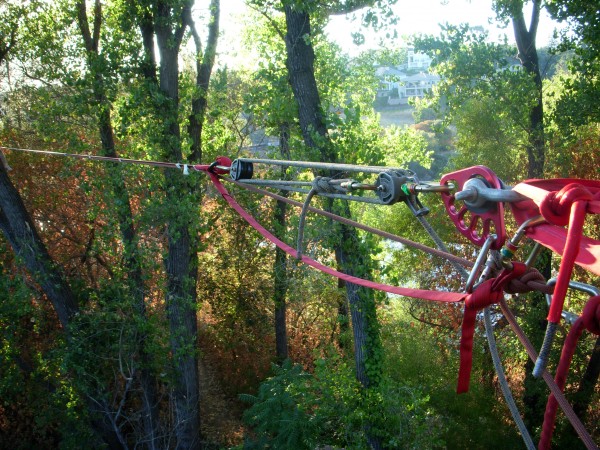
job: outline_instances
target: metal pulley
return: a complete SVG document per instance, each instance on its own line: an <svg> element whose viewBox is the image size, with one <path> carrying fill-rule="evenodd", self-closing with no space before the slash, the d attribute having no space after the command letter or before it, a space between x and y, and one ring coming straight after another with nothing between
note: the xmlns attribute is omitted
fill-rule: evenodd
<svg viewBox="0 0 600 450"><path fill-rule="evenodd" d="M253 175L253 162L237 159L231 163L230 174L231 178L236 181L246 179L251 179Z"/></svg>
<svg viewBox="0 0 600 450"><path fill-rule="evenodd" d="M382 202L387 205L391 205L406 199L406 194L402 189L402 185L410 180L407 175L397 171L386 171L379 174L376 183L375 182L377 195Z"/></svg>
<svg viewBox="0 0 600 450"><path fill-rule="evenodd" d="M413 173L407 173L399 171L387 171L379 174L376 184L376 192L380 200L387 205L391 205L400 201L404 201L407 205L413 214L417 217L423 216L429 213L429 209L423 206L419 200L414 190L410 190L407 183L417 181Z"/></svg>

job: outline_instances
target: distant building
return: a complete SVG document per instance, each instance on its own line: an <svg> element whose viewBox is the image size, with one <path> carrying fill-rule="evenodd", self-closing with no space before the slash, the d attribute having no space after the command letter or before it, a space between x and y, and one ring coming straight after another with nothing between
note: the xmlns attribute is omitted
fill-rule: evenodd
<svg viewBox="0 0 600 450"><path fill-rule="evenodd" d="M431 64L432 60L428 55L418 52L414 52L414 47L408 45L407 50L407 62L406 67L408 71L415 70L427 70Z"/></svg>
<svg viewBox="0 0 600 450"><path fill-rule="evenodd" d="M440 80L439 76L428 72L432 59L423 53L415 52L414 47L410 46L407 49L407 63L403 65L393 67L385 66L378 67L376 70L376 76L381 80L377 94L378 103L392 105L407 104L410 98L425 96Z"/></svg>
<svg viewBox="0 0 600 450"><path fill-rule="evenodd" d="M415 74L409 75L396 69L383 71L380 80L379 88L377 92L377 96L380 102L385 102L389 105L407 104L409 99L416 97L421 98L431 91L435 85L439 83L440 79L438 75L425 72L419 72Z"/></svg>

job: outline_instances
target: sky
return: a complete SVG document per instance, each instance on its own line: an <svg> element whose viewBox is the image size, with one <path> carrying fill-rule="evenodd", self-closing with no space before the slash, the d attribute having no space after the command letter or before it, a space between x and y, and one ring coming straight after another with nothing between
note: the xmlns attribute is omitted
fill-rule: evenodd
<svg viewBox="0 0 600 450"><path fill-rule="evenodd" d="M468 23L473 26L482 26L489 31L491 39L498 40L506 34L509 43L514 43L514 38L511 27L499 29L491 19L495 16L492 9L492 0L399 0L393 9L398 19L396 29L398 36L408 36L420 33L438 35L440 31L439 24L448 23L455 25L462 23ZM222 0L221 5L221 21L224 34L220 45L221 61L229 60L228 65L243 56L238 53L239 40L241 25L246 8L244 0ZM343 16L338 16L331 19L326 31L332 40L339 44L346 53L354 55L367 48L376 48L379 39L372 36L368 38L365 45L358 47L352 43L351 32L358 30L358 25L352 24ZM544 11L539 22L537 41L538 48L549 44L554 30L559 24L553 22ZM527 24L529 10L525 14ZM396 45L402 45L401 41Z"/></svg>
<svg viewBox="0 0 600 450"><path fill-rule="evenodd" d="M397 4L392 7L399 22L395 28L399 36L410 36L416 34L428 34L439 35L440 31L439 25L446 23L457 25L463 23L468 23L472 26L481 26L489 32L491 40L500 40L506 35L510 44L515 42L511 25L503 29L499 28L494 19L495 15L492 9L492 0L398 0ZM349 48L351 53L355 50L351 47L350 27L344 17L335 17L328 26L328 31L331 37L346 48ZM543 10L538 27L537 42L538 47L546 46L550 43L554 29L558 26ZM530 11L530 7L525 13L527 24ZM373 39L372 45L376 45L377 39Z"/></svg>

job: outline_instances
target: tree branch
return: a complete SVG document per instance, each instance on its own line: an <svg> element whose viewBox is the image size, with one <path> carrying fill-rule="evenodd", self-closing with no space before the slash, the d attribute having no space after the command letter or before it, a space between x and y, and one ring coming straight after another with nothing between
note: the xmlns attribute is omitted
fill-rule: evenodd
<svg viewBox="0 0 600 450"><path fill-rule="evenodd" d="M250 4L247 6L256 11L264 17L270 24L274 29L281 39L285 40L285 32L281 29L273 18L269 15L265 9L260 9L256 7Z"/></svg>
<svg viewBox="0 0 600 450"><path fill-rule="evenodd" d="M529 33L530 39L534 39L537 33L538 26L540 17L541 5L541 0L533 0L531 20L529 29Z"/></svg>
<svg viewBox="0 0 600 450"><path fill-rule="evenodd" d="M77 11L77 22L81 32L84 42L85 49L89 52L94 52L94 41L91 34L88 20L86 7L85 0L79 0L76 5Z"/></svg>

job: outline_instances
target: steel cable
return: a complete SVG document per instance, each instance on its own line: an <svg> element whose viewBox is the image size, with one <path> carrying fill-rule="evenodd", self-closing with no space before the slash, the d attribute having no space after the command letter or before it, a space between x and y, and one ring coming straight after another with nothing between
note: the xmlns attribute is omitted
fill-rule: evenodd
<svg viewBox="0 0 600 450"><path fill-rule="evenodd" d="M499 384L505 400L515 423L520 432L526 447L530 450L535 450L535 445L525 424L521 416L508 383L501 359L498 350L494 334L490 311L490 306L484 309L484 324L486 336L495 371L498 377ZM416 216L418 220L429 235L441 251L448 252L446 246L437 233L423 216ZM454 267L466 282L469 276L464 267L451 262Z"/></svg>

